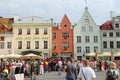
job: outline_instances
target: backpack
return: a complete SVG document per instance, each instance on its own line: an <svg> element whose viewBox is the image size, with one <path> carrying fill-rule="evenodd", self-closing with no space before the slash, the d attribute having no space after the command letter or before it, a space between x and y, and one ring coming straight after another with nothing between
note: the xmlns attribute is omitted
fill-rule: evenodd
<svg viewBox="0 0 120 80"><path fill-rule="evenodd" d="M118 78L118 74L117 74L116 70L110 70L112 69L108 70L107 74L108 76L108 80L116 80Z"/></svg>

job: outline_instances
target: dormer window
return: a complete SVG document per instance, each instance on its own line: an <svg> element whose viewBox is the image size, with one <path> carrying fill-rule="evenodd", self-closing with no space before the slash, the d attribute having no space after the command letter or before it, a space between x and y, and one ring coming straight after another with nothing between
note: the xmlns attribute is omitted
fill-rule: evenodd
<svg viewBox="0 0 120 80"><path fill-rule="evenodd" d="M115 26L115 28L119 28L119 23L116 23Z"/></svg>

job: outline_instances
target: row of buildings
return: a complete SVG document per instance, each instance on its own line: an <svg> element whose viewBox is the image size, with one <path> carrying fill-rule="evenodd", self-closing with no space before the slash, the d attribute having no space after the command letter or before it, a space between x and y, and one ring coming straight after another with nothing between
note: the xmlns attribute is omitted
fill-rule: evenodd
<svg viewBox="0 0 120 80"><path fill-rule="evenodd" d="M90 14L87 7L85 7L85 10L80 20L76 25L72 25L66 14L64 16L60 23L55 23L54 24L53 19L45 20L39 17L34 16L28 17L21 19L20 20L18 16L16 16L13 18L0 18L0 54L12 54L31 53L36 53L36 54L40 53L41 56L48 57L56 56L61 57L66 57L70 58L72 57L76 59L83 59L84 55L88 53L95 52L96 50L100 53L106 52L110 52L112 49L114 52L115 53L120 52L120 16L114 16L112 11L111 15L111 19L107 21L101 25L97 25Z"/></svg>

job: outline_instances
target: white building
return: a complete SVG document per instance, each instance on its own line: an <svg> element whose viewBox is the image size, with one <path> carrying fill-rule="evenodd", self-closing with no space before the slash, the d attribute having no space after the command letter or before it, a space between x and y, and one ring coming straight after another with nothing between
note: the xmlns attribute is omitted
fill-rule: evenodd
<svg viewBox="0 0 120 80"><path fill-rule="evenodd" d="M84 55L88 53L95 52L97 49L99 53L100 51L101 53L100 49L101 51L100 40L100 30L98 24L97 26L95 22L88 11L88 9L89 8L85 7L85 11L83 15L78 23L74 28L74 53L75 59L81 59L79 60L85 59Z"/></svg>
<svg viewBox="0 0 120 80"><path fill-rule="evenodd" d="M102 52L111 52L112 49L113 53L115 53L120 52L120 16L113 16L112 14L114 13L111 13L111 18L112 16L112 19L107 21L103 24L100 26L101 32L102 44L101 42L102 46L101 45L102 48L102 50L101 48Z"/></svg>

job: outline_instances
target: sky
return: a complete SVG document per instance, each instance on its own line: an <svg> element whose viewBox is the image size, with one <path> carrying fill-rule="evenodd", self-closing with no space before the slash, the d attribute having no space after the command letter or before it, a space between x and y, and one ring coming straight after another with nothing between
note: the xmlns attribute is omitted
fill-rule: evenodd
<svg viewBox="0 0 120 80"><path fill-rule="evenodd" d="M44 19L48 19L53 18L54 22L59 23L60 23L64 15L64 14L68 14L67 15L69 19L72 24L77 23L78 23L81 18L82 14L83 16L85 6L86 6L85 0L4 0L0 0L0 16L8 18L9 17L13 17L16 13L22 20L22 18L32 16L42 17ZM86 0L87 1L87 5L89 12L93 18L97 25L101 25L106 21L112 18L110 16L110 11L114 11L116 16L120 16L120 0Z"/></svg>

